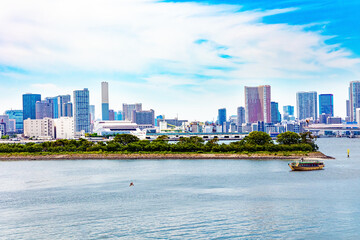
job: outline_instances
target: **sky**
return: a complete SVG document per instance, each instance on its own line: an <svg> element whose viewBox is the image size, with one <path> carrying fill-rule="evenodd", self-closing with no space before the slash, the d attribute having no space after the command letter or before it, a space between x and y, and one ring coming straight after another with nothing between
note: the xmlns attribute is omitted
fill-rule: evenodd
<svg viewBox="0 0 360 240"><path fill-rule="evenodd" d="M226 108L228 116L236 114L236 108L244 105L244 86L271 85L272 101L279 102L280 112L283 105L295 105L297 91L314 91L334 94L334 111L337 116L345 116L345 101L348 97L349 81L360 80L360 1L356 0L310 0L256 0L165 1L147 0L32 0L1 1L0 18L0 111L22 108L22 93L40 93L43 98L59 95L70 94L75 90L88 88L90 92L90 103L95 105L97 118L101 116L101 81L109 82L110 109L121 110L123 103L143 103L143 110L154 109L156 115L164 115L168 118L174 118L203 121L216 120L218 108Z"/></svg>

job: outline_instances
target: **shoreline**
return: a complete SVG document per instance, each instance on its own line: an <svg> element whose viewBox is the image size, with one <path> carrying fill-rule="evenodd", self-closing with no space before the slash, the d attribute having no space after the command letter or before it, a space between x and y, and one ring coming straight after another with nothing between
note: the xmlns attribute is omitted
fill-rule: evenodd
<svg viewBox="0 0 360 240"><path fill-rule="evenodd" d="M281 155L269 154L255 153L251 154L247 154L239 153L241 154L227 153L127 153L90 153L86 154L82 153L62 154L31 154L27 155L7 154L0 154L0 161L26 161L49 160L123 160L150 159L190 159L227 159L250 160L293 160L303 158L308 159L308 158L325 160L328 159L335 159L332 157L324 154L320 152L311 152L305 154Z"/></svg>

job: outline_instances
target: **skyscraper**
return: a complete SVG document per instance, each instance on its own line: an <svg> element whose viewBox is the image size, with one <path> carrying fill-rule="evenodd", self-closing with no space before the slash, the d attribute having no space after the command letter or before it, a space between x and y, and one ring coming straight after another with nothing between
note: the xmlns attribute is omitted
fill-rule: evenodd
<svg viewBox="0 0 360 240"><path fill-rule="evenodd" d="M102 120L109 120L109 106L108 89L108 82L103 82L101 83L102 103Z"/></svg>
<svg viewBox="0 0 360 240"><path fill-rule="evenodd" d="M79 132L83 130L87 133L91 132L90 131L90 113L89 96L89 92L87 88L84 88L84 90L76 90L73 92L74 104L74 116L75 132Z"/></svg>
<svg viewBox="0 0 360 240"><path fill-rule="evenodd" d="M51 118L53 118L53 104L51 100L50 101L46 100L42 100L44 101L37 101L35 105L36 113L36 119Z"/></svg>
<svg viewBox="0 0 360 240"><path fill-rule="evenodd" d="M23 94L23 120L30 118L31 119L36 119L36 103L37 101L41 101L41 95L39 94L32 94L28 93L30 94Z"/></svg>
<svg viewBox="0 0 360 240"><path fill-rule="evenodd" d="M259 121L263 121L266 123L271 123L271 88L268 84L263 86L255 87L245 87L245 114L247 123L254 123Z"/></svg>
<svg viewBox="0 0 360 240"><path fill-rule="evenodd" d="M90 119L90 120L92 124L95 120L95 105L89 105Z"/></svg>
<svg viewBox="0 0 360 240"><path fill-rule="evenodd" d="M313 92L298 92L297 95L297 115L299 120L308 119L306 118L311 118L314 120L318 119L317 108L317 92L311 91Z"/></svg>
<svg viewBox="0 0 360 240"><path fill-rule="evenodd" d="M294 106L288 105L284 106L283 107L283 119L288 121L290 120L290 116L294 116Z"/></svg>
<svg viewBox="0 0 360 240"><path fill-rule="evenodd" d="M23 131L23 111L21 110L8 110L4 112L6 113L5 114L9 116L9 119L14 119L16 122L16 130L19 134L20 133Z"/></svg>
<svg viewBox="0 0 360 240"><path fill-rule="evenodd" d="M53 108L52 113L53 111L53 115L52 118L56 119L59 118L59 114L58 113L59 109L58 104L58 97L49 97L45 98L46 100L47 101L51 103L52 103Z"/></svg>
<svg viewBox="0 0 360 240"><path fill-rule="evenodd" d="M149 125L152 127L156 126L155 125L155 119L154 110L151 109L147 111L144 110L140 111L133 111L133 118L132 122L133 122L139 125L140 128L142 127L140 125Z"/></svg>
<svg viewBox="0 0 360 240"><path fill-rule="evenodd" d="M222 126L224 122L226 122L227 117L226 114L226 108L220 108L222 109L218 109L218 124Z"/></svg>
<svg viewBox="0 0 360 240"><path fill-rule="evenodd" d="M73 104L70 102L65 103L63 105L64 111L63 113L64 117L72 117L73 115Z"/></svg>
<svg viewBox="0 0 360 240"><path fill-rule="evenodd" d="M281 122L281 115L278 108L278 103L276 102L271 102L271 122L275 124Z"/></svg>
<svg viewBox="0 0 360 240"><path fill-rule="evenodd" d="M123 107L123 119L127 121L132 121L133 119L133 111L142 111L142 105L141 103L129 104L125 104L124 102Z"/></svg>
<svg viewBox="0 0 360 240"><path fill-rule="evenodd" d="M326 114L331 116L332 118L334 115L333 98L333 94L320 94L319 97L319 115Z"/></svg>
<svg viewBox="0 0 360 240"><path fill-rule="evenodd" d="M242 126L243 123L245 123L245 108L243 107L238 107L237 110L237 124L238 128Z"/></svg>
<svg viewBox="0 0 360 240"><path fill-rule="evenodd" d="M61 117L67 116L69 115L65 114L67 105L65 105L71 101L71 96L69 95L59 95L58 97L57 95L58 107L58 116Z"/></svg>
<svg viewBox="0 0 360 240"><path fill-rule="evenodd" d="M355 121L359 121L359 119L356 119L356 109L359 108L360 108L360 81L352 81L351 83L350 81L349 95L350 105L350 121L355 122Z"/></svg>
<svg viewBox="0 0 360 240"><path fill-rule="evenodd" d="M109 119L107 119L112 121L115 120L115 114L114 110L110 109L109 112Z"/></svg>

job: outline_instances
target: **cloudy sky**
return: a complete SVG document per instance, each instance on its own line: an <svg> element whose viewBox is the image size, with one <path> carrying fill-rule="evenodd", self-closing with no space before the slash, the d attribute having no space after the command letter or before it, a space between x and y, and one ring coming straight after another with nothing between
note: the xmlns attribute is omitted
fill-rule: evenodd
<svg viewBox="0 0 360 240"><path fill-rule="evenodd" d="M272 85L272 100L279 102L279 106L296 104L296 91L316 91L320 93L334 93L335 115L344 116L349 82L360 79L360 2L356 0L301 0L256 0L165 1L147 0L32 0L1 1L0 16L0 112L10 109L22 109L22 93L41 93L43 98L63 94L72 94L73 90L89 88L92 104L96 105L96 114L100 117L100 81L109 81L110 109L120 110L123 103L142 102L144 109L154 108L156 115L163 114L169 119L178 115L181 119L198 120L216 120L218 108L226 107L229 115L236 114L236 107L244 105L244 86Z"/></svg>

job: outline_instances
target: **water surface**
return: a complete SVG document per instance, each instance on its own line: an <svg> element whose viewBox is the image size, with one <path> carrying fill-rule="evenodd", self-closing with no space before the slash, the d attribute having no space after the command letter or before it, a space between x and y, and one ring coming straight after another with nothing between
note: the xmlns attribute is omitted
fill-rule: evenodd
<svg viewBox="0 0 360 240"><path fill-rule="evenodd" d="M0 239L169 239L240 239L359 239L360 213L360 168L358 164L360 157L360 139L332 139L318 139L321 151L336 158L325 162L327 170L306 172L291 172L287 165L288 161L280 160L115 160L38 161L0 162ZM349 147L351 158L345 158ZM129 187L131 180L135 186Z"/></svg>

